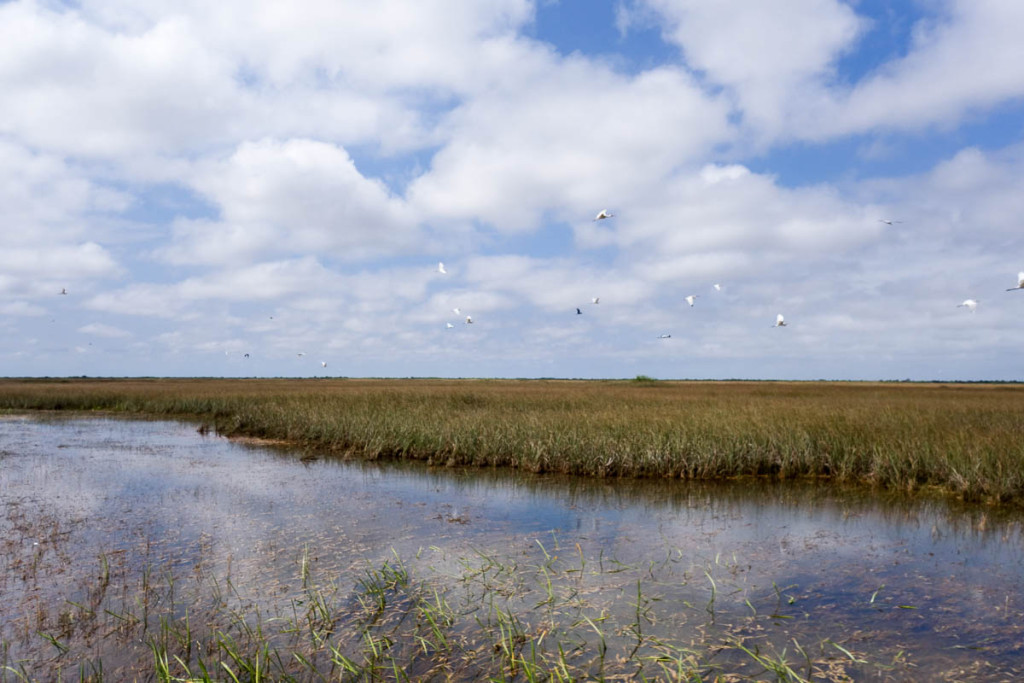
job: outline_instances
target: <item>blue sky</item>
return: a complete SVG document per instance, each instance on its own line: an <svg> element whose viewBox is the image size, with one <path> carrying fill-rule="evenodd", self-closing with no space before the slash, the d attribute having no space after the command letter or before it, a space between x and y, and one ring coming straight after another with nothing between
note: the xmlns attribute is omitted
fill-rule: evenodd
<svg viewBox="0 0 1024 683"><path fill-rule="evenodd" d="M1024 4L989 0L618 0L610 1L430 0L173 3L145 0L68 3L17 0L0 3L0 376L400 376L503 377L1021 380L1024 291L1012 291L1024 266L1024 42Z"/></svg>

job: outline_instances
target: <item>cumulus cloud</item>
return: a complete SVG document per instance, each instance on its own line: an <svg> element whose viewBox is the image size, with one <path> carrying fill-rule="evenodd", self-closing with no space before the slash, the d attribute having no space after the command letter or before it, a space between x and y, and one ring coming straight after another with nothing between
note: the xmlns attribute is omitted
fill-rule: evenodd
<svg viewBox="0 0 1024 683"><path fill-rule="evenodd" d="M56 245L90 236L95 239L97 231L102 232L103 219L128 209L132 202L130 194L93 180L88 169L73 165L60 156L34 151L24 145L0 138L0 204L3 220L0 224L0 244L11 246L25 246L29 244Z"/></svg>
<svg viewBox="0 0 1024 683"><path fill-rule="evenodd" d="M452 112L444 124L450 140L435 156L430 170L409 187L409 203L437 220L485 221L503 233L534 230L546 215L565 220L592 216L609 202L620 203L680 164L701 156L730 136L725 103L706 95L684 71L661 67L632 77L618 74L603 64L577 58L559 59L547 50L531 50L511 69L503 86L481 94Z"/></svg>
<svg viewBox="0 0 1024 683"><path fill-rule="evenodd" d="M743 0L709 3L696 1L640 0L633 11L653 12L663 23L663 35L679 48L687 65L705 77L710 84L726 87L745 125L764 145L793 139L828 140L839 136L891 129L919 130L937 125L951 125L979 109L1024 96L1024 49L1015 29L1024 21L1024 5L993 0L952 0L929 4L927 13L914 25L910 44L903 55L887 61L852 83L839 78L838 62L864 48L864 38L872 32L887 31L885 24L857 14L857 5L833 0L793 0L771 3Z"/></svg>
<svg viewBox="0 0 1024 683"><path fill-rule="evenodd" d="M835 188L826 185L797 188L781 188L772 177L753 173L741 165L708 165L695 172L680 172L664 180L664 186L642 198L636 205L618 214L614 222L596 234L586 227L578 234L582 244L615 245L626 254L637 275L655 282L724 278L754 278L772 266L854 249L878 239L883 227L866 208L842 196Z"/></svg>
<svg viewBox="0 0 1024 683"><path fill-rule="evenodd" d="M129 162L134 155L194 154L242 139L258 139L266 136L323 137L346 144L369 143L395 150L430 144L431 103L455 96L494 75L477 60L482 46L502 40L532 16L532 5L525 0L486 3L392 0L369 7L362 3L307 0L284 7L272 2L179 3L110 1L58 8L26 0L0 6L0 129L44 149Z"/></svg>
<svg viewBox="0 0 1024 683"><path fill-rule="evenodd" d="M219 220L177 220L172 244L159 252L168 262L182 264L240 263L265 253L292 254L316 253L347 261L415 249L419 240L415 224L402 201L392 196L382 182L362 177L345 150L327 143L308 140L267 140L243 143L228 159L200 163L188 181L197 192L205 195L219 211Z"/></svg>
<svg viewBox="0 0 1024 683"><path fill-rule="evenodd" d="M836 60L867 27L848 5L835 0L793 0L771 3L743 0L708 3L697 0L645 0L641 6L654 11L663 19L663 35L680 49L686 64L714 84L726 85L746 123L760 134L773 137L787 131L788 121L793 112L808 105L807 94L823 86L834 72Z"/></svg>
<svg viewBox="0 0 1024 683"><path fill-rule="evenodd" d="M915 28L912 44L904 57L888 63L850 88L834 93L835 100L820 113L824 114L809 130L820 137L869 130L875 127L914 129L934 125L949 125L985 107L1024 96L1024 48L1016 28L1024 24L1024 5L993 0L951 0L947 5L947 14L939 19L923 20ZM812 116L801 119L801 125L812 125Z"/></svg>
<svg viewBox="0 0 1024 683"><path fill-rule="evenodd" d="M292 360L297 350L326 349L375 360L376 374L388 374L400 358L405 372L466 372L528 371L535 360L601 375L655 359L667 373L687 374L685 357L755 369L766 359L767 372L804 371L808 357L844 369L843 357L939 355L969 348L973 333L1000 350L1015 336L1012 293L998 297L1020 269L1023 153L970 141L915 175L863 177L853 172L838 182L802 182L773 174L773 152L796 141L835 142L856 134L864 167L883 167L916 131L950 126L1024 94L1018 27L1024 10L992 0L947 0L917 6L912 36L862 70L850 69L886 19L868 5L831 0L634 1L604 7L621 32L619 44L601 46L601 56L545 42L531 24L546 8L530 0L337 2L186 2L105 0L73 6L18 0L0 4L0 308L6 315L4 348L16 355L18 341L54 337L128 338L125 355L172 354L177 360L229 350ZM653 28L678 52L629 55L633 32ZM970 295L983 303L969 318L954 305ZM778 311L793 322L784 331L770 329ZM478 321L465 326L451 310L457 306ZM593 221L600 209L613 210L614 219ZM701 294L693 309L681 297Z"/></svg>

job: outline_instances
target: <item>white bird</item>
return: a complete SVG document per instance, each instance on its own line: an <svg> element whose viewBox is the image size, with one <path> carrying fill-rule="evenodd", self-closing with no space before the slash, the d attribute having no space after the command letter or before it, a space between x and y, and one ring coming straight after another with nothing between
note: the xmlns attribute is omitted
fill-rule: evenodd
<svg viewBox="0 0 1024 683"><path fill-rule="evenodd" d="M888 225L898 224L902 223L902 221L896 220L882 219L878 219L880 223L881 222Z"/></svg>
<svg viewBox="0 0 1024 683"><path fill-rule="evenodd" d="M592 298L592 304L599 304L600 300L600 297L596 297Z"/></svg>
<svg viewBox="0 0 1024 683"><path fill-rule="evenodd" d="M614 214L607 212L609 211L605 209L601 210L593 220L596 221L606 219L614 216Z"/></svg>
<svg viewBox="0 0 1024 683"><path fill-rule="evenodd" d="M692 307L694 306L695 299L700 295L689 295L685 297L686 302Z"/></svg>
<svg viewBox="0 0 1024 683"><path fill-rule="evenodd" d="M327 362L325 361L323 361L321 362L322 368L326 368L327 366Z"/></svg>
<svg viewBox="0 0 1024 683"><path fill-rule="evenodd" d="M716 291L721 291L721 285L717 283L713 285L713 287L715 290Z"/></svg>
<svg viewBox="0 0 1024 683"><path fill-rule="evenodd" d="M963 307L967 308L970 312L974 313L978 305L978 301L971 299L965 299L962 303L957 305L957 307Z"/></svg>
<svg viewBox="0 0 1024 683"><path fill-rule="evenodd" d="M448 322L446 324L446 328L449 329L455 328L454 327L454 325L452 323Z"/></svg>
<svg viewBox="0 0 1024 683"><path fill-rule="evenodd" d="M1018 274L1018 282L1017 287L1009 288L1005 291L1012 291L1017 290L1024 289L1024 271L1020 271Z"/></svg>
<svg viewBox="0 0 1024 683"><path fill-rule="evenodd" d="M784 319L784 317L781 313L777 315L776 322L774 326L777 327L787 326L787 325Z"/></svg>
<svg viewBox="0 0 1024 683"><path fill-rule="evenodd" d="M439 262L438 265L438 272L441 274L447 274L447 272L443 263L444 262Z"/></svg>
<svg viewBox="0 0 1024 683"><path fill-rule="evenodd" d="M461 311L460 308L456 307L452 309L455 314L457 315L461 315Z"/></svg>
<svg viewBox="0 0 1024 683"><path fill-rule="evenodd" d="M671 338L671 334L663 334L658 336L659 339L666 339Z"/></svg>
<svg viewBox="0 0 1024 683"><path fill-rule="evenodd" d="M473 324L474 321L470 315L467 315L465 319L465 323L468 324Z"/></svg>

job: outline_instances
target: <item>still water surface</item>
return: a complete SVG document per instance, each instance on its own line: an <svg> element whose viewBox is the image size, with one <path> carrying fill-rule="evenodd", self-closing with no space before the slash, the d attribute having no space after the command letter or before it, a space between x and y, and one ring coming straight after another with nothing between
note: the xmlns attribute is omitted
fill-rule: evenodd
<svg viewBox="0 0 1024 683"><path fill-rule="evenodd" d="M415 464L348 462L198 434L192 425L159 421L0 417L1 664L37 674L102 659L108 674L134 657L153 661L138 633L112 649L102 629L82 634L71 625L91 603L109 612L139 608L131 594L144 582L178 582L184 595L188 577L224 577L247 596L248 607L272 613L293 598L298 567L304 562L318 578L350 588L361 571L399 557L416 571L455 578L484 556L532 568L572 556L599 610L636 610L636 583L643 579L651 611L647 631L688 641L756 632L774 651L831 640L872 663L846 669L883 680L1011 680L1024 675L1024 539L1020 514L925 499L910 500L804 483L693 484L677 481L588 480L502 471L437 469ZM173 609L178 617L203 610L183 597ZM210 592L196 589L190 600L211 600Z"/></svg>

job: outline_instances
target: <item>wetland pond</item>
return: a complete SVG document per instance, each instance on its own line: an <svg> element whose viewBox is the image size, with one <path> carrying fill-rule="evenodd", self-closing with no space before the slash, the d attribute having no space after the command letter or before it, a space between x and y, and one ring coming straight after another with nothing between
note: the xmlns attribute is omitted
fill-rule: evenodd
<svg viewBox="0 0 1024 683"><path fill-rule="evenodd" d="M434 468L418 463L354 462L201 434L189 423L124 419L8 416L0 419L0 543L0 680L482 680L1018 680L1024 677L1024 541L1021 512L800 482L693 483L675 480L583 479L505 471Z"/></svg>

